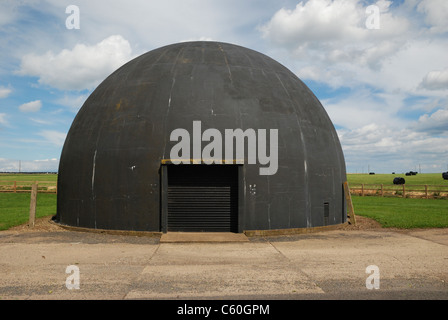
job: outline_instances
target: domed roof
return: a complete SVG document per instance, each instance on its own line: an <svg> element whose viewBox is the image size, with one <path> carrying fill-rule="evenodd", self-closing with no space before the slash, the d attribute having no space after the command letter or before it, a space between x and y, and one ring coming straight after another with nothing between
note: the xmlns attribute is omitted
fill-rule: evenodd
<svg viewBox="0 0 448 320"><path fill-rule="evenodd" d="M58 220L66 224L93 228L160 231L161 186L160 169L163 162L172 158L170 152L176 143L169 138L175 129L184 129L192 133L194 123L200 123L202 131L213 128L225 135L225 129L278 130L278 168L270 175L260 175L261 163L249 164L245 153L243 185L245 189L256 185L256 195L246 191L244 205L244 229L300 228L344 222L344 204L341 185L345 180L345 164L342 151L334 126L317 98L298 77L278 62L261 53L236 45L217 42L185 42L162 47L143 54L121 67L104 80L88 98L73 121L61 155L58 188ZM329 218L322 215L323 210L329 210ZM191 159L196 154L192 145Z"/></svg>

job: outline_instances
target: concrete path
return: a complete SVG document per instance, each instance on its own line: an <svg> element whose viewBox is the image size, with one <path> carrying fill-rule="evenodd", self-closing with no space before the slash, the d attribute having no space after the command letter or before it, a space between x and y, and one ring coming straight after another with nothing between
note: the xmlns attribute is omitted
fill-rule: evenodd
<svg viewBox="0 0 448 320"><path fill-rule="evenodd" d="M240 242L248 242L249 240L245 234L241 233L219 232L211 232L213 233L205 232L169 232L161 235L160 239L160 243L217 243Z"/></svg>
<svg viewBox="0 0 448 320"><path fill-rule="evenodd" d="M228 242L171 243L155 238L86 233L70 231L52 232L26 232L6 231L0 232L0 299L273 299L448 299L448 229L424 230L407 232L379 230L339 230L310 234L265 238L250 238L246 241ZM79 289L68 289L66 285L67 278L76 275L72 271L66 272L68 266L75 266L79 271ZM366 273L366 267L377 266L376 273ZM367 285L379 285L379 289L368 289Z"/></svg>

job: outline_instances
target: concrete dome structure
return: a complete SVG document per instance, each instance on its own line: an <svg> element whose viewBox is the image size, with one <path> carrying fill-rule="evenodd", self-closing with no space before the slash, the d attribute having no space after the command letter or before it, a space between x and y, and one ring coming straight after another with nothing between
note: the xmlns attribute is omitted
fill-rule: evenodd
<svg viewBox="0 0 448 320"><path fill-rule="evenodd" d="M347 219L343 187L346 177L344 156L334 126L318 99L299 78L279 63L260 53L240 46L216 42L186 42L163 47L139 56L114 72L97 87L79 111L68 133L61 155L58 180L58 196L56 220L65 225L85 228L165 232L170 231L222 231L243 232L253 230L287 230L341 224Z"/></svg>

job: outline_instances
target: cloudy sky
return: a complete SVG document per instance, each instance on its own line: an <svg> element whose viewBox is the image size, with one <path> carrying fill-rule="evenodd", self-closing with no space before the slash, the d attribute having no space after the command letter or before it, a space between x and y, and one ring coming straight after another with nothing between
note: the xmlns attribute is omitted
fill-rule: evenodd
<svg viewBox="0 0 448 320"><path fill-rule="evenodd" d="M20 162L22 171L56 171L64 139L79 108L97 85L122 64L150 50L180 41L213 40L237 44L267 54L287 67L306 83L321 101L337 129L345 155L348 173L374 171L380 173L415 171L440 172L448 169L448 0L369 1L365 0L163 0L129 0L123 1L89 0L0 0L0 171L18 171ZM72 4L79 8L79 21L74 10Z"/></svg>

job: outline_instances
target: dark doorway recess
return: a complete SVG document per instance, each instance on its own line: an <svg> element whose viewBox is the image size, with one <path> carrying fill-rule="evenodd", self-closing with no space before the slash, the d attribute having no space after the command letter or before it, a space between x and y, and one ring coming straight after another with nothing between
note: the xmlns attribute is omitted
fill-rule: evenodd
<svg viewBox="0 0 448 320"><path fill-rule="evenodd" d="M214 232L238 232L238 165L207 165L203 164L175 165L167 165L167 185L165 201L166 201L167 219L167 231Z"/></svg>

